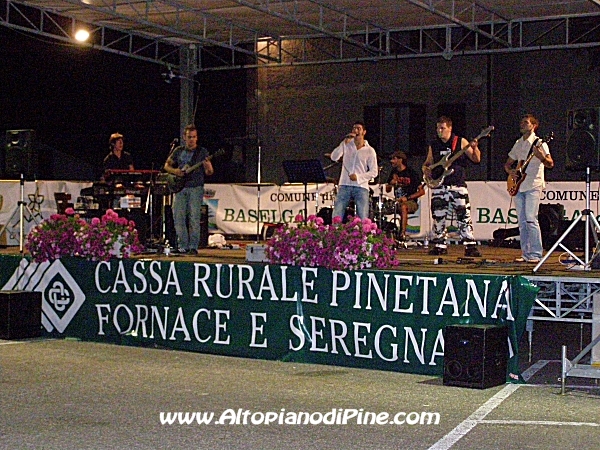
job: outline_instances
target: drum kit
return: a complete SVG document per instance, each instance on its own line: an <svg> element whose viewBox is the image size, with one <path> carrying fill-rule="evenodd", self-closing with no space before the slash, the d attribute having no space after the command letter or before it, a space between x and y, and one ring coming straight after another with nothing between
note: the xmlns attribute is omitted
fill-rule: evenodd
<svg viewBox="0 0 600 450"><path fill-rule="evenodd" d="M374 187L377 186L377 194L373 188L369 188L369 218L376 223L378 227L388 235L397 241L401 241L401 218L399 206L395 200L384 196L384 184L380 184L381 166L379 167L380 173L378 177L370 181L369 185ZM335 204L335 199L337 195L337 189L338 179L331 177L327 177L327 182L335 185L332 194L330 206L325 206L318 209L317 216L323 219L325 224L330 225L333 219L332 215ZM354 201L350 201L343 218L343 222L346 222L347 218L356 214ZM335 162L323 168L326 171L334 167L339 163ZM324 156L330 159L331 153L325 153Z"/></svg>

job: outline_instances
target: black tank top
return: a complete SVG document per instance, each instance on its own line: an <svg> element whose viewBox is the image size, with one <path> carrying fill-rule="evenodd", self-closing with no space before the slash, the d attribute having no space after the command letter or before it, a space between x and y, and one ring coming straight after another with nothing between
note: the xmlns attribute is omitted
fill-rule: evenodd
<svg viewBox="0 0 600 450"><path fill-rule="evenodd" d="M450 168L455 170L452 174L445 177L442 185L451 186L449 185L458 186L466 186L466 172L465 168L469 159L464 153L453 162ZM452 145L455 135L456 134L451 134L450 139L444 143L441 139L437 138L430 143L432 150L434 163L439 161L444 156L452 153ZM458 136L454 152L460 150L462 138Z"/></svg>

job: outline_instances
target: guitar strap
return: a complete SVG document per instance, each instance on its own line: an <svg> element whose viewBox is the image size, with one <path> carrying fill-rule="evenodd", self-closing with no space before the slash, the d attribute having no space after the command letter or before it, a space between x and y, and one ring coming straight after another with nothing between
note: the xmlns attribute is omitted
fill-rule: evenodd
<svg viewBox="0 0 600 450"><path fill-rule="evenodd" d="M458 137L456 134L453 138L453 139L451 146L451 150L453 154L455 150L458 142Z"/></svg>
<svg viewBox="0 0 600 450"><path fill-rule="evenodd" d="M533 143L532 143L529 151L525 159L529 158L529 157L532 153L535 146L536 146L540 139L538 138L536 138Z"/></svg>

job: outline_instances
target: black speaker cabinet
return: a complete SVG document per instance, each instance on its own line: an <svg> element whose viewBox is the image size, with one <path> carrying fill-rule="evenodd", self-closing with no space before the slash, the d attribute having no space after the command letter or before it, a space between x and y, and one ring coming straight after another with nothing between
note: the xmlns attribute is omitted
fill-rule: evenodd
<svg viewBox="0 0 600 450"><path fill-rule="evenodd" d="M571 230L568 235L565 236L561 243L572 251L585 251L585 238L586 226L589 226L587 221L580 220ZM556 234L552 236L548 241L548 249L560 239L573 222L572 220L562 220L560 223ZM595 241L593 231L591 227L588 238L588 248L592 250L595 248Z"/></svg>
<svg viewBox="0 0 600 450"><path fill-rule="evenodd" d="M39 337L41 334L41 316L42 296L41 292L9 291L0 291L0 339L19 339Z"/></svg>
<svg viewBox="0 0 600 450"><path fill-rule="evenodd" d="M150 238L150 234L149 230L150 224L150 219L149 215L145 213L145 208L141 207L142 208L134 208L115 210L120 216L125 218L128 220L135 222L135 228L137 229L139 242L144 246Z"/></svg>
<svg viewBox="0 0 600 450"><path fill-rule="evenodd" d="M543 248L547 250L554 244L560 235L562 222L564 221L565 211L564 205L560 204L548 204L539 204L538 219L542 237Z"/></svg>
<svg viewBox="0 0 600 450"><path fill-rule="evenodd" d="M588 167L598 168L600 164L600 146L599 142L600 134L600 108L583 108L571 110L567 112L567 133L566 168L573 171L584 170Z"/></svg>
<svg viewBox="0 0 600 450"><path fill-rule="evenodd" d="M389 156L399 148L405 151L410 155L422 155L425 150L423 143L426 139L426 106L421 104L405 103L382 103L372 106L365 106L363 115L370 142L375 145L379 155Z"/></svg>
<svg viewBox="0 0 600 450"><path fill-rule="evenodd" d="M507 330L505 326L489 325L454 325L445 327L444 336L445 345L444 356L444 370L443 385L483 389L504 384L506 380L508 353Z"/></svg>
<svg viewBox="0 0 600 450"><path fill-rule="evenodd" d="M19 178L22 174L26 180L30 180L35 179L38 172L38 152L35 143L35 130L24 129L26 130L10 130L6 131L5 164L5 176L8 178Z"/></svg>

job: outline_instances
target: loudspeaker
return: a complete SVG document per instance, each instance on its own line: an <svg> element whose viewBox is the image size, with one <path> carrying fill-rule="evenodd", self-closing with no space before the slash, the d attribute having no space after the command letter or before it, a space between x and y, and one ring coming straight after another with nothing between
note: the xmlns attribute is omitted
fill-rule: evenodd
<svg viewBox="0 0 600 450"><path fill-rule="evenodd" d="M508 355L508 335L506 326L490 325L453 325L445 327L444 334L445 347L444 354L444 370L443 385L483 389L506 383L506 378Z"/></svg>
<svg viewBox="0 0 600 450"><path fill-rule="evenodd" d="M10 291L0 291L0 339L16 339L33 338L41 336L42 292Z"/></svg>
<svg viewBox="0 0 600 450"><path fill-rule="evenodd" d="M425 105L406 103L391 103L365 107L363 112L365 125L367 132L366 138L375 148L380 156L387 157L399 149L405 151L410 159L412 155L421 155L425 152L426 132L426 110Z"/></svg>
<svg viewBox="0 0 600 450"><path fill-rule="evenodd" d="M5 176L8 178L19 178L22 173L25 178L30 180L35 179L38 173L38 154L35 142L35 130L8 130L6 133L5 158Z"/></svg>
<svg viewBox="0 0 600 450"><path fill-rule="evenodd" d="M131 208L125 209L117 210L118 214L128 220L135 222L135 227L138 232L138 238L141 245L145 245L150 237L149 229L150 225L150 218L148 214L146 214L144 208Z"/></svg>
<svg viewBox="0 0 600 450"><path fill-rule="evenodd" d="M584 170L588 167L592 167L598 169L600 165L600 148L599 144L600 130L600 108L584 108L580 109L571 110L567 112L567 133L566 168L573 171Z"/></svg>
<svg viewBox="0 0 600 450"><path fill-rule="evenodd" d="M558 204L539 204L538 219L541 231L543 248L547 250L553 245L561 234L560 231L564 219L565 211L564 205Z"/></svg>
<svg viewBox="0 0 600 450"><path fill-rule="evenodd" d="M580 220L564 239L562 240L562 244L564 245L572 251L585 251L585 228L587 225L587 221ZM560 222L556 235L551 238L548 243L549 245L548 250L560 238L572 223L572 220L564 220ZM588 248L592 250L595 248L595 243L593 231L591 228L588 241Z"/></svg>

